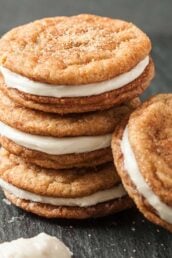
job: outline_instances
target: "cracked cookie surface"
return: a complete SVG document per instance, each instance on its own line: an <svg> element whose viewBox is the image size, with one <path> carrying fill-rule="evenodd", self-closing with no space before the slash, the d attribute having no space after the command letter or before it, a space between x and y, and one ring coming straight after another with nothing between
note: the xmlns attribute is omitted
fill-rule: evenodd
<svg viewBox="0 0 172 258"><path fill-rule="evenodd" d="M20 158L9 153L5 150L1 150L0 177L7 182L17 187L30 192L40 195L55 197L71 198L87 196L99 191L103 190L108 189L120 183L120 179L115 170L113 163L109 163L96 167L74 169L64 170L60 170L46 169L26 163Z"/></svg>
<svg viewBox="0 0 172 258"><path fill-rule="evenodd" d="M107 80L128 71L136 65L141 60L149 54L151 48L151 44L149 39L141 30L131 23L119 20L87 14L82 14L77 16L67 17L58 17L42 19L13 29L4 35L0 41L0 53L2 65L14 72L37 81L47 82L51 84L74 85L85 84Z"/></svg>
<svg viewBox="0 0 172 258"><path fill-rule="evenodd" d="M99 111L90 113L78 114L73 114L61 116L57 114L47 113L30 109L24 107L19 105L2 92L0 88L0 121L10 126L19 130L30 134L46 136L59 137L59 138L64 137L87 136L94 136L107 134L112 133L115 127L122 118L127 114L137 107L141 103L138 97L126 103L121 104L120 106L114 107L108 110Z"/></svg>
<svg viewBox="0 0 172 258"><path fill-rule="evenodd" d="M67 170L51 170L41 169L38 167L27 164L22 160L10 154L6 151L2 149L1 151L0 174L0 178L7 183L22 190L42 196L61 198L71 198L84 197L95 193L99 191L107 190L120 184L120 180L112 163L107 164L96 168ZM124 210L133 206L133 202L127 195L113 200L107 201L87 207L69 206L58 206L21 199L4 189L5 196L15 205L29 212L48 218L84 219L95 217L101 217Z"/></svg>

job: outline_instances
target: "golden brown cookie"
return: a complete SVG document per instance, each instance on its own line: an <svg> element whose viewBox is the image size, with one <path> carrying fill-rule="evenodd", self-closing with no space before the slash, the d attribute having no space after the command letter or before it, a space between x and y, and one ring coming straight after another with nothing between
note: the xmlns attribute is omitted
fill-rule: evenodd
<svg viewBox="0 0 172 258"><path fill-rule="evenodd" d="M34 150L34 151L17 144L13 141L9 140L8 138L0 136L0 141L1 145L11 153L23 158L26 162L28 162L45 168L62 169L78 167L87 167L99 165L113 160L112 155L111 149L110 147L85 153L70 154L56 155L52 155L48 154L38 151Z"/></svg>
<svg viewBox="0 0 172 258"><path fill-rule="evenodd" d="M140 211L151 221L162 226L171 231L172 231L172 149L172 94L160 94L152 98L144 103L135 111L131 115L128 122L124 121L114 132L112 142L112 147L115 164L126 190L135 202Z"/></svg>
<svg viewBox="0 0 172 258"><path fill-rule="evenodd" d="M47 82L51 84L74 85L85 84L107 80L128 71L133 67L141 60L149 54L151 47L150 39L139 29L131 23L87 14L77 16L64 17L45 18L13 29L4 35L0 42L0 54L2 59L1 63L10 70L14 72L37 81Z"/></svg>
<svg viewBox="0 0 172 258"><path fill-rule="evenodd" d="M4 35L0 41L0 52L1 66L7 69L14 76L9 85L9 81L0 83L0 86L7 95L22 105L27 107L44 111L64 114L67 113L78 113L106 109L131 99L142 93L149 84L154 74L154 68L152 60L149 56L151 48L151 43L148 37L139 29L134 25L124 21L101 17L93 15L84 14L79 16L46 18L15 28ZM124 80L122 85L111 88L102 85L112 84L116 85L116 82L110 80L116 79L123 75L127 76L133 69L137 70L132 80ZM40 82L38 86L43 85L43 90L37 92L31 91L29 85L37 82ZM44 89L50 86L62 92L57 96L49 93L45 93ZM18 75L23 78L29 78L20 89L13 82L19 79ZM74 86L76 86L75 94L63 94L68 90ZM88 92L95 90L95 86L97 90L91 94ZM86 89L85 93L83 93L84 86ZM140 63L144 62L144 67ZM99 89L104 87L104 91ZM127 78L131 78L129 74Z"/></svg>
<svg viewBox="0 0 172 258"><path fill-rule="evenodd" d="M26 108L17 104L6 95L5 95L0 88L0 121L12 127L24 132L35 135L58 137L87 136L94 136L108 134L113 132L115 127L122 118L127 114L137 107L140 103L139 97L131 100L116 107L111 108L111 109L94 112L81 114L74 114L66 115L62 116L57 114L47 113L39 111Z"/></svg>
<svg viewBox="0 0 172 258"><path fill-rule="evenodd" d="M57 113L61 114L90 112L91 111L108 109L115 105L115 106L119 105L136 97L140 95L149 85L154 76L154 66L151 59L149 64L142 75L135 80L124 87L116 90L100 94L101 95L95 95L88 97L55 98L51 97L42 97L25 93L11 88L7 88L7 87L0 77L0 89L7 95L17 103L25 107L46 112Z"/></svg>
<svg viewBox="0 0 172 258"><path fill-rule="evenodd" d="M102 217L119 212L132 207L133 203L127 194L125 197L110 201L98 204L94 206L86 207L88 208L72 207L60 207L44 204L36 203L21 199L18 198L6 191L4 193L7 199L16 206L17 206L28 212L30 212L42 217L51 218L55 218L76 219L84 219Z"/></svg>
<svg viewBox="0 0 172 258"><path fill-rule="evenodd" d="M12 130L14 128L24 133L42 136L41 141L45 140L45 136L49 136L56 138L86 136L101 136L112 133L115 127L120 120L140 104L139 98L137 98L129 102L118 107L112 108L108 110L90 113L61 116L57 114L44 113L44 112L28 109L20 106L10 99L0 90L0 121L10 126ZM14 140L18 138L13 138L11 132L6 135L7 131L0 126L0 132L2 135L0 138L1 145L10 152L22 157L25 161L47 168L55 168L53 169L76 167L84 167L97 165L112 161L112 156L110 148L110 140L109 142L109 146L104 146L98 149L94 149L86 152L74 153L55 154L47 152L44 148L39 149L39 150L32 145L21 145L26 143L24 142L19 142ZM78 143L78 149L83 146L81 139ZM29 143L36 143L36 138L29 140ZM23 134L19 136L23 139L27 136ZM100 143L103 141L104 137L100 139ZM87 141L91 141L89 137ZM40 143L36 144L40 147Z"/></svg>
<svg viewBox="0 0 172 258"><path fill-rule="evenodd" d="M113 163L109 163L96 167L62 170L44 169L24 162L21 158L17 157L3 149L1 151L0 177L7 182L19 188L36 194L49 196L54 197L73 198L86 196L94 193L101 190L109 189L115 185L120 183L119 176L115 172L114 168Z"/></svg>
<svg viewBox="0 0 172 258"><path fill-rule="evenodd" d="M0 186L7 192L6 194L12 202L24 209L42 216L49 217L80 218L84 218L98 216L102 216L119 211L131 206L132 202L128 197L121 184L118 176L112 163L108 163L98 167L84 169L56 170L49 170L45 169L25 163L22 159L18 158L15 159L13 155L2 149L1 151L0 174ZM55 205L55 203L61 203L64 205Z"/></svg>

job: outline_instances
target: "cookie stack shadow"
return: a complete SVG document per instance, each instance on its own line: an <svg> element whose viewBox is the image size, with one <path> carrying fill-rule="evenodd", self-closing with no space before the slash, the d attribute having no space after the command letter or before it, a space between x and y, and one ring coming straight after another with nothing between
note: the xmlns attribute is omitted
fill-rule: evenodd
<svg viewBox="0 0 172 258"><path fill-rule="evenodd" d="M146 35L133 25L120 21L89 15L82 15L74 17L51 18L38 21L15 29L5 35L0 42L1 67L0 86L0 142L2 146L1 152L0 175L0 184L7 198L15 205L27 211L49 218L70 218L81 219L108 215L131 207L133 203L125 191L114 166L111 148L111 140L112 134L119 122L141 104L138 97L149 85L154 73L154 66L149 54L151 47L150 42ZM84 33L89 33L89 40L86 51L81 43ZM123 45L123 50L116 48L115 54L111 49L112 43L116 44L119 39ZM58 42L55 27L58 23L60 33ZM97 21L105 32L107 28L107 33L99 32ZM123 39L125 30L130 40ZM117 52L123 51L123 57L117 56ZM94 53L87 53L92 46ZM34 56L33 49L37 49L37 56ZM121 27L121 35L115 36ZM126 56L126 48L131 55ZM103 68L102 57L104 52L104 63ZM77 48L77 58L75 54L75 48ZM64 40L62 45L59 40ZM66 36L68 32L70 39Z"/></svg>

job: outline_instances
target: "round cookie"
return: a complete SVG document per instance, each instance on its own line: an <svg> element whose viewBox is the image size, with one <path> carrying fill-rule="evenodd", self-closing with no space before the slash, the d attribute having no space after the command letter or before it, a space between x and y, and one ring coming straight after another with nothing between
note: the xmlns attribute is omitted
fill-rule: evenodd
<svg viewBox="0 0 172 258"><path fill-rule="evenodd" d="M0 79L0 87L4 92L7 95L12 99L19 104L28 108L42 111L47 112L63 114L76 113L81 113L93 111L100 110L108 109L115 105L119 105L124 102L128 101L140 95L149 86L152 79L154 75L154 66L151 60L150 63L143 74L133 82L122 88L102 94L89 97L75 98L60 98L44 97L40 97L33 95L26 94L15 89L7 88L5 84L1 82L2 80Z"/></svg>
<svg viewBox="0 0 172 258"><path fill-rule="evenodd" d="M131 23L119 20L86 14L82 14L77 16L67 17L55 17L42 19L13 29L3 36L0 43L0 52L3 57L2 62L4 66L14 72L22 75L36 81L46 82L50 84L75 85L85 84L107 80L127 71L133 67L148 54L151 48L151 44L149 38L139 29ZM102 65L104 62L104 68Z"/></svg>
<svg viewBox="0 0 172 258"><path fill-rule="evenodd" d="M35 135L47 136L58 137L60 138L64 137L87 136L96 136L101 135L108 134L113 132L115 127L124 116L140 105L140 101L139 98L132 99L132 100L107 110L98 111L89 113L79 114L71 114L62 116L58 114L48 113L43 112L26 108L17 104L17 103L12 100L0 90L0 121L6 124L23 132Z"/></svg>
<svg viewBox="0 0 172 258"><path fill-rule="evenodd" d="M86 208L74 207L56 207L51 205L36 203L17 198L13 195L8 192L4 191L4 193L7 199L16 206L28 212L30 212L42 217L51 218L55 218L76 219L85 219L102 217L116 213L132 207L133 203L131 199L130 199L128 195L119 199L102 203L92 206Z"/></svg>
<svg viewBox="0 0 172 258"><path fill-rule="evenodd" d="M99 165L113 160L112 155L111 149L110 147L85 153L54 155L47 154L39 151L34 150L34 151L17 144L14 142L5 137L0 137L0 142L3 147L12 153L23 158L26 162L40 166L40 167L58 169L64 169L78 167L87 167Z"/></svg>
<svg viewBox="0 0 172 258"><path fill-rule="evenodd" d="M113 163L108 163L97 167L89 168L83 168L63 170L44 169L24 162L21 158L17 157L3 149L2 149L1 153L0 174L0 178L4 180L8 183L16 187L26 191L31 192L35 194L40 195L51 197L72 198L88 196L96 192L108 189L120 183L120 178L115 172L114 168Z"/></svg>
<svg viewBox="0 0 172 258"><path fill-rule="evenodd" d="M144 103L130 115L128 122L124 120L122 123L115 131L112 138L112 147L115 165L124 185L125 188L134 201L141 212L152 222L162 226L172 232L172 194L171 190L172 186L172 108L172 94L159 94Z"/></svg>
<svg viewBox="0 0 172 258"><path fill-rule="evenodd" d="M131 99L142 93L149 84L154 74L154 66L152 61L149 57L151 46L149 38L139 29L133 24L118 20L91 15L80 15L69 17L58 17L39 20L16 28L7 33L1 38L0 43L1 71L5 80L1 79L0 87L11 98L22 105L27 107L44 111L64 114L67 113L78 113L106 109Z"/></svg>
<svg viewBox="0 0 172 258"><path fill-rule="evenodd" d="M44 113L40 111L32 110L20 106L10 99L0 90L0 96L1 100L0 105L0 121L11 128L6 129L3 124L0 124L0 132L2 135L0 138L1 145L10 152L22 157L25 161L47 168L52 168L56 169L63 168L78 167L93 166L105 163L112 160L112 154L109 146L105 145L101 148L85 152L82 151L82 138L79 142L78 136L91 136L87 141L95 140L93 136L101 136L100 143L105 139L112 133L115 127L120 120L140 104L139 99L135 99L127 103L108 110L90 113L61 116L57 114ZM40 144L45 140L45 136L49 136L53 137L53 143L56 138L70 139L66 137L72 137L77 140L78 148L81 148L82 153L70 153L58 155L50 153L43 152L44 148L40 149ZM38 143L36 147L32 145L26 145L26 142L21 142L20 138L24 140L28 135L30 138L30 134L33 135L43 136L40 139L41 143ZM19 141L16 135L12 137L13 132L13 128L17 129L19 134ZM37 139L29 138L29 143L35 143ZM27 134L20 135L20 131ZM7 129L10 130L7 134ZM36 149L38 145L39 149Z"/></svg>
<svg viewBox="0 0 172 258"><path fill-rule="evenodd" d="M122 210L132 205L131 201L124 190L116 173L112 163L93 168L64 170L48 170L35 166L26 163L20 158L15 159L13 155L4 150L1 150L0 175L0 185L5 191L9 199L18 206L24 209L45 217L50 217L73 218L80 219L95 216L101 216Z"/></svg>

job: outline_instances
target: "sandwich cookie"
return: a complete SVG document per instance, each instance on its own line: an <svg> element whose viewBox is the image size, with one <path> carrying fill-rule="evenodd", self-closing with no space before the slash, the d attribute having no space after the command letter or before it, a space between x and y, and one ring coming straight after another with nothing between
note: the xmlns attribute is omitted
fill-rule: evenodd
<svg viewBox="0 0 172 258"><path fill-rule="evenodd" d="M106 109L132 99L142 93L148 86L154 75L154 67L152 59L150 57L151 43L148 37L138 28L134 25L124 21L92 15L84 14L79 16L46 18L15 28L4 35L0 41L0 63L2 76L0 80L0 87L7 95L18 103L29 108L50 112L65 114L66 113L79 113Z"/></svg>
<svg viewBox="0 0 172 258"><path fill-rule="evenodd" d="M152 222L162 226L172 232L172 150L172 94L160 94L147 101L131 114L128 123L125 121L118 127L113 135L112 142L112 147L115 164L118 172L121 178L125 188L131 197L135 202L140 211Z"/></svg>
<svg viewBox="0 0 172 258"><path fill-rule="evenodd" d="M17 206L22 208L27 211L49 218L71 218L80 219L103 216L123 210L132 206L132 202L126 193L123 187L112 163L108 163L95 168L75 169L65 170L67 171L45 169L32 165L26 163L21 159L17 157L17 160L13 155L2 149L1 153L0 172L0 185L5 192L6 197Z"/></svg>
<svg viewBox="0 0 172 258"><path fill-rule="evenodd" d="M22 157L25 161L47 168L52 168L56 169L63 168L78 167L93 166L112 161L112 155L110 147L112 133L115 127L121 119L140 104L139 99L135 99L129 102L105 111L99 111L91 113L81 114L73 114L61 116L58 114L47 113L40 111L33 110L22 107L17 104L9 98L0 90L0 96L1 100L0 105L0 142L5 149L14 154Z"/></svg>

